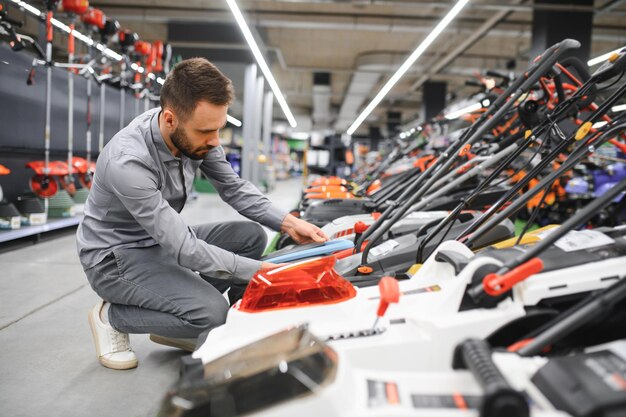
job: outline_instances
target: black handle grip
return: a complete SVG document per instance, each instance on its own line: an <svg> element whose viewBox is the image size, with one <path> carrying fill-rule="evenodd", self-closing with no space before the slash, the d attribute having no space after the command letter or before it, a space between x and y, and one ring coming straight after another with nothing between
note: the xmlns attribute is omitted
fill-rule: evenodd
<svg viewBox="0 0 626 417"><path fill-rule="evenodd" d="M468 86L484 88L485 86L481 83L479 81L473 80L465 80L465 85Z"/></svg>
<svg viewBox="0 0 626 417"><path fill-rule="evenodd" d="M459 274L467 265L469 263L469 259L463 255L459 253L451 251L441 250L435 255L435 260L438 262L444 262L450 264L454 268L455 274Z"/></svg>
<svg viewBox="0 0 626 417"><path fill-rule="evenodd" d="M505 80L509 80L510 78L508 75L500 73L500 72L493 70L486 70L485 73L485 75L490 77L497 78L501 78Z"/></svg>
<svg viewBox="0 0 626 417"><path fill-rule="evenodd" d="M573 68L578 76L582 79L578 80L583 83L588 81L591 77L588 66L576 57L567 57L559 61L560 64L567 69L568 68ZM586 99L580 101L580 103L576 106L580 109L585 108L595 100L597 93L597 87L594 83L589 89L586 95Z"/></svg>
<svg viewBox="0 0 626 417"><path fill-rule="evenodd" d="M479 412L481 417L497 417L501 416L514 417L529 417L528 405L523 395L511 387L492 360L490 347L485 341L476 339L469 339L456 346L454 354L453 369L461 369L468 368L484 390L484 394Z"/></svg>
<svg viewBox="0 0 626 417"><path fill-rule="evenodd" d="M619 53L619 57L612 62L608 61L601 65L592 76L598 83L606 81L622 73L626 68L626 53L623 48Z"/></svg>

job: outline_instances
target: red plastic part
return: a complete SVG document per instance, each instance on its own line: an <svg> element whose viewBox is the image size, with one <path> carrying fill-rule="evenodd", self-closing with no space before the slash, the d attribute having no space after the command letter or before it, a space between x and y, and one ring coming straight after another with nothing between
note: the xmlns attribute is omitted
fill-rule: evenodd
<svg viewBox="0 0 626 417"><path fill-rule="evenodd" d="M152 44L152 49L154 57L153 61L154 71L158 73L163 72L163 67L162 63L164 51L164 45L162 41L154 41Z"/></svg>
<svg viewBox="0 0 626 417"><path fill-rule="evenodd" d="M365 232L368 228L369 226L365 223L361 221L357 221L354 225L354 229L355 233L361 234Z"/></svg>
<svg viewBox="0 0 626 417"><path fill-rule="evenodd" d="M381 214L380 212L372 212L371 214L372 218L376 221L380 218Z"/></svg>
<svg viewBox="0 0 626 417"><path fill-rule="evenodd" d="M252 313L301 307L332 304L348 300L356 296L356 291L352 285L338 274L333 268L335 261L334 256L322 257L268 271L258 271L253 277L245 292L240 305L236 307L241 311Z"/></svg>
<svg viewBox="0 0 626 417"><path fill-rule="evenodd" d="M354 195L348 192L325 192L323 193L318 193L306 194L305 197L307 199L354 199L355 197Z"/></svg>
<svg viewBox="0 0 626 417"><path fill-rule="evenodd" d="M90 26L94 26L100 29L104 29L105 24L106 20L106 16L101 9L94 8L89 8L81 17L82 22L86 25Z"/></svg>
<svg viewBox="0 0 626 417"><path fill-rule="evenodd" d="M347 184L347 181L342 179L338 177L327 177L325 178L319 178L312 182L311 184L312 186L325 185L343 185Z"/></svg>
<svg viewBox="0 0 626 417"><path fill-rule="evenodd" d="M382 181L381 183L380 179L377 179L367 188L366 193L367 195L371 195L372 194L376 191L380 189L382 185Z"/></svg>
<svg viewBox="0 0 626 417"><path fill-rule="evenodd" d="M58 190L58 184L52 177L43 175L35 175L30 179L29 184L32 191L37 195L42 198L48 198L54 196Z"/></svg>
<svg viewBox="0 0 626 417"><path fill-rule="evenodd" d="M507 351L510 352L516 352L520 349L532 342L535 339L531 338L527 338L529 339L524 339L517 342L509 346L508 345Z"/></svg>
<svg viewBox="0 0 626 417"><path fill-rule="evenodd" d="M75 50L75 38L73 34L75 27L74 22L69 25L70 32L68 35L68 53L70 54L74 54Z"/></svg>
<svg viewBox="0 0 626 417"><path fill-rule="evenodd" d="M50 161L48 166L49 170L48 175L53 176L64 176L69 174L68 166L66 162L62 161ZM45 165L45 161L32 161L28 163L27 162L26 167L34 170L37 175L44 175L46 174L44 170ZM75 169L73 168L71 173L75 173Z"/></svg>
<svg viewBox="0 0 626 417"><path fill-rule="evenodd" d="M88 164L86 159L79 157L74 156L72 159L72 166L75 172L79 174L83 174L87 172L89 168Z"/></svg>
<svg viewBox="0 0 626 417"><path fill-rule="evenodd" d="M63 10L67 13L73 13L79 15L81 15L87 11L89 7L89 3L88 0L62 0L62 6Z"/></svg>
<svg viewBox="0 0 626 417"><path fill-rule="evenodd" d="M146 56L150 54L151 50L151 44L148 42L139 40L135 42L134 46L135 52L141 55Z"/></svg>
<svg viewBox="0 0 626 417"><path fill-rule="evenodd" d="M390 303L398 303L400 296L400 292L399 285L397 280L389 276L385 276L380 280L378 285L380 292L380 301L377 312L377 316L382 317L385 313Z"/></svg>
<svg viewBox="0 0 626 417"><path fill-rule="evenodd" d="M11 170L2 165L0 165L0 175L6 175L10 174Z"/></svg>
<svg viewBox="0 0 626 417"><path fill-rule="evenodd" d="M52 11L48 11L46 15L46 38L47 42L52 42L53 40L54 29L52 23L53 13Z"/></svg>
<svg viewBox="0 0 626 417"><path fill-rule="evenodd" d="M508 291L516 284L526 279L532 275L539 273L543 270L544 265L540 258L534 258L502 275L498 275L494 273L488 274L483 281L483 288L486 293L492 296L498 296Z"/></svg>

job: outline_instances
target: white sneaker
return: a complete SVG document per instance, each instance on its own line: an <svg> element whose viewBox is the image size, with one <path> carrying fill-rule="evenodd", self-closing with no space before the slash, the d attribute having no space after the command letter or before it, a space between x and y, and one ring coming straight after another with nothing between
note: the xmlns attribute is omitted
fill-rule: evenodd
<svg viewBox="0 0 626 417"><path fill-rule="evenodd" d="M105 301L102 301L97 304L89 311L88 318L99 362L104 366L108 368L122 370L129 369L137 367L138 363L137 357L130 347L129 338L128 334L117 331L109 324L105 324L100 318L100 312Z"/></svg>

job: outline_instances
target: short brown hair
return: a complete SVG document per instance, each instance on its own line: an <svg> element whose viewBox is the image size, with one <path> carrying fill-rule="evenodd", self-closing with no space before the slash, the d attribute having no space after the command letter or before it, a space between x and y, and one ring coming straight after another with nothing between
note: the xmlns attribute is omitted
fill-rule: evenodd
<svg viewBox="0 0 626 417"><path fill-rule="evenodd" d="M191 115L199 101L206 101L217 106L230 105L234 99L234 91L231 80L222 74L216 66L204 58L192 58L183 61L176 65L166 78L160 93L160 102L161 108L170 107L180 119L187 120Z"/></svg>

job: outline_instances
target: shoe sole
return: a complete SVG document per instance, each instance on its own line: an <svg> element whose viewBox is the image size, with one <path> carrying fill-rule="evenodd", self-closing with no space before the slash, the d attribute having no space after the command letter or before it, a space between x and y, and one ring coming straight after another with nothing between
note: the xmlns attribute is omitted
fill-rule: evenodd
<svg viewBox="0 0 626 417"><path fill-rule="evenodd" d="M96 348L97 358L101 365L107 368L118 370L124 370L136 368L138 365L138 360L124 361L110 361L105 358L101 356L98 340L95 328L97 327L93 319L92 309L88 313L88 319L93 340Z"/></svg>
<svg viewBox="0 0 626 417"><path fill-rule="evenodd" d="M187 352L192 353L195 351L195 344L187 343L178 341L174 339L161 336L154 334L150 334L149 338L153 342L158 344L176 348L187 351Z"/></svg>

